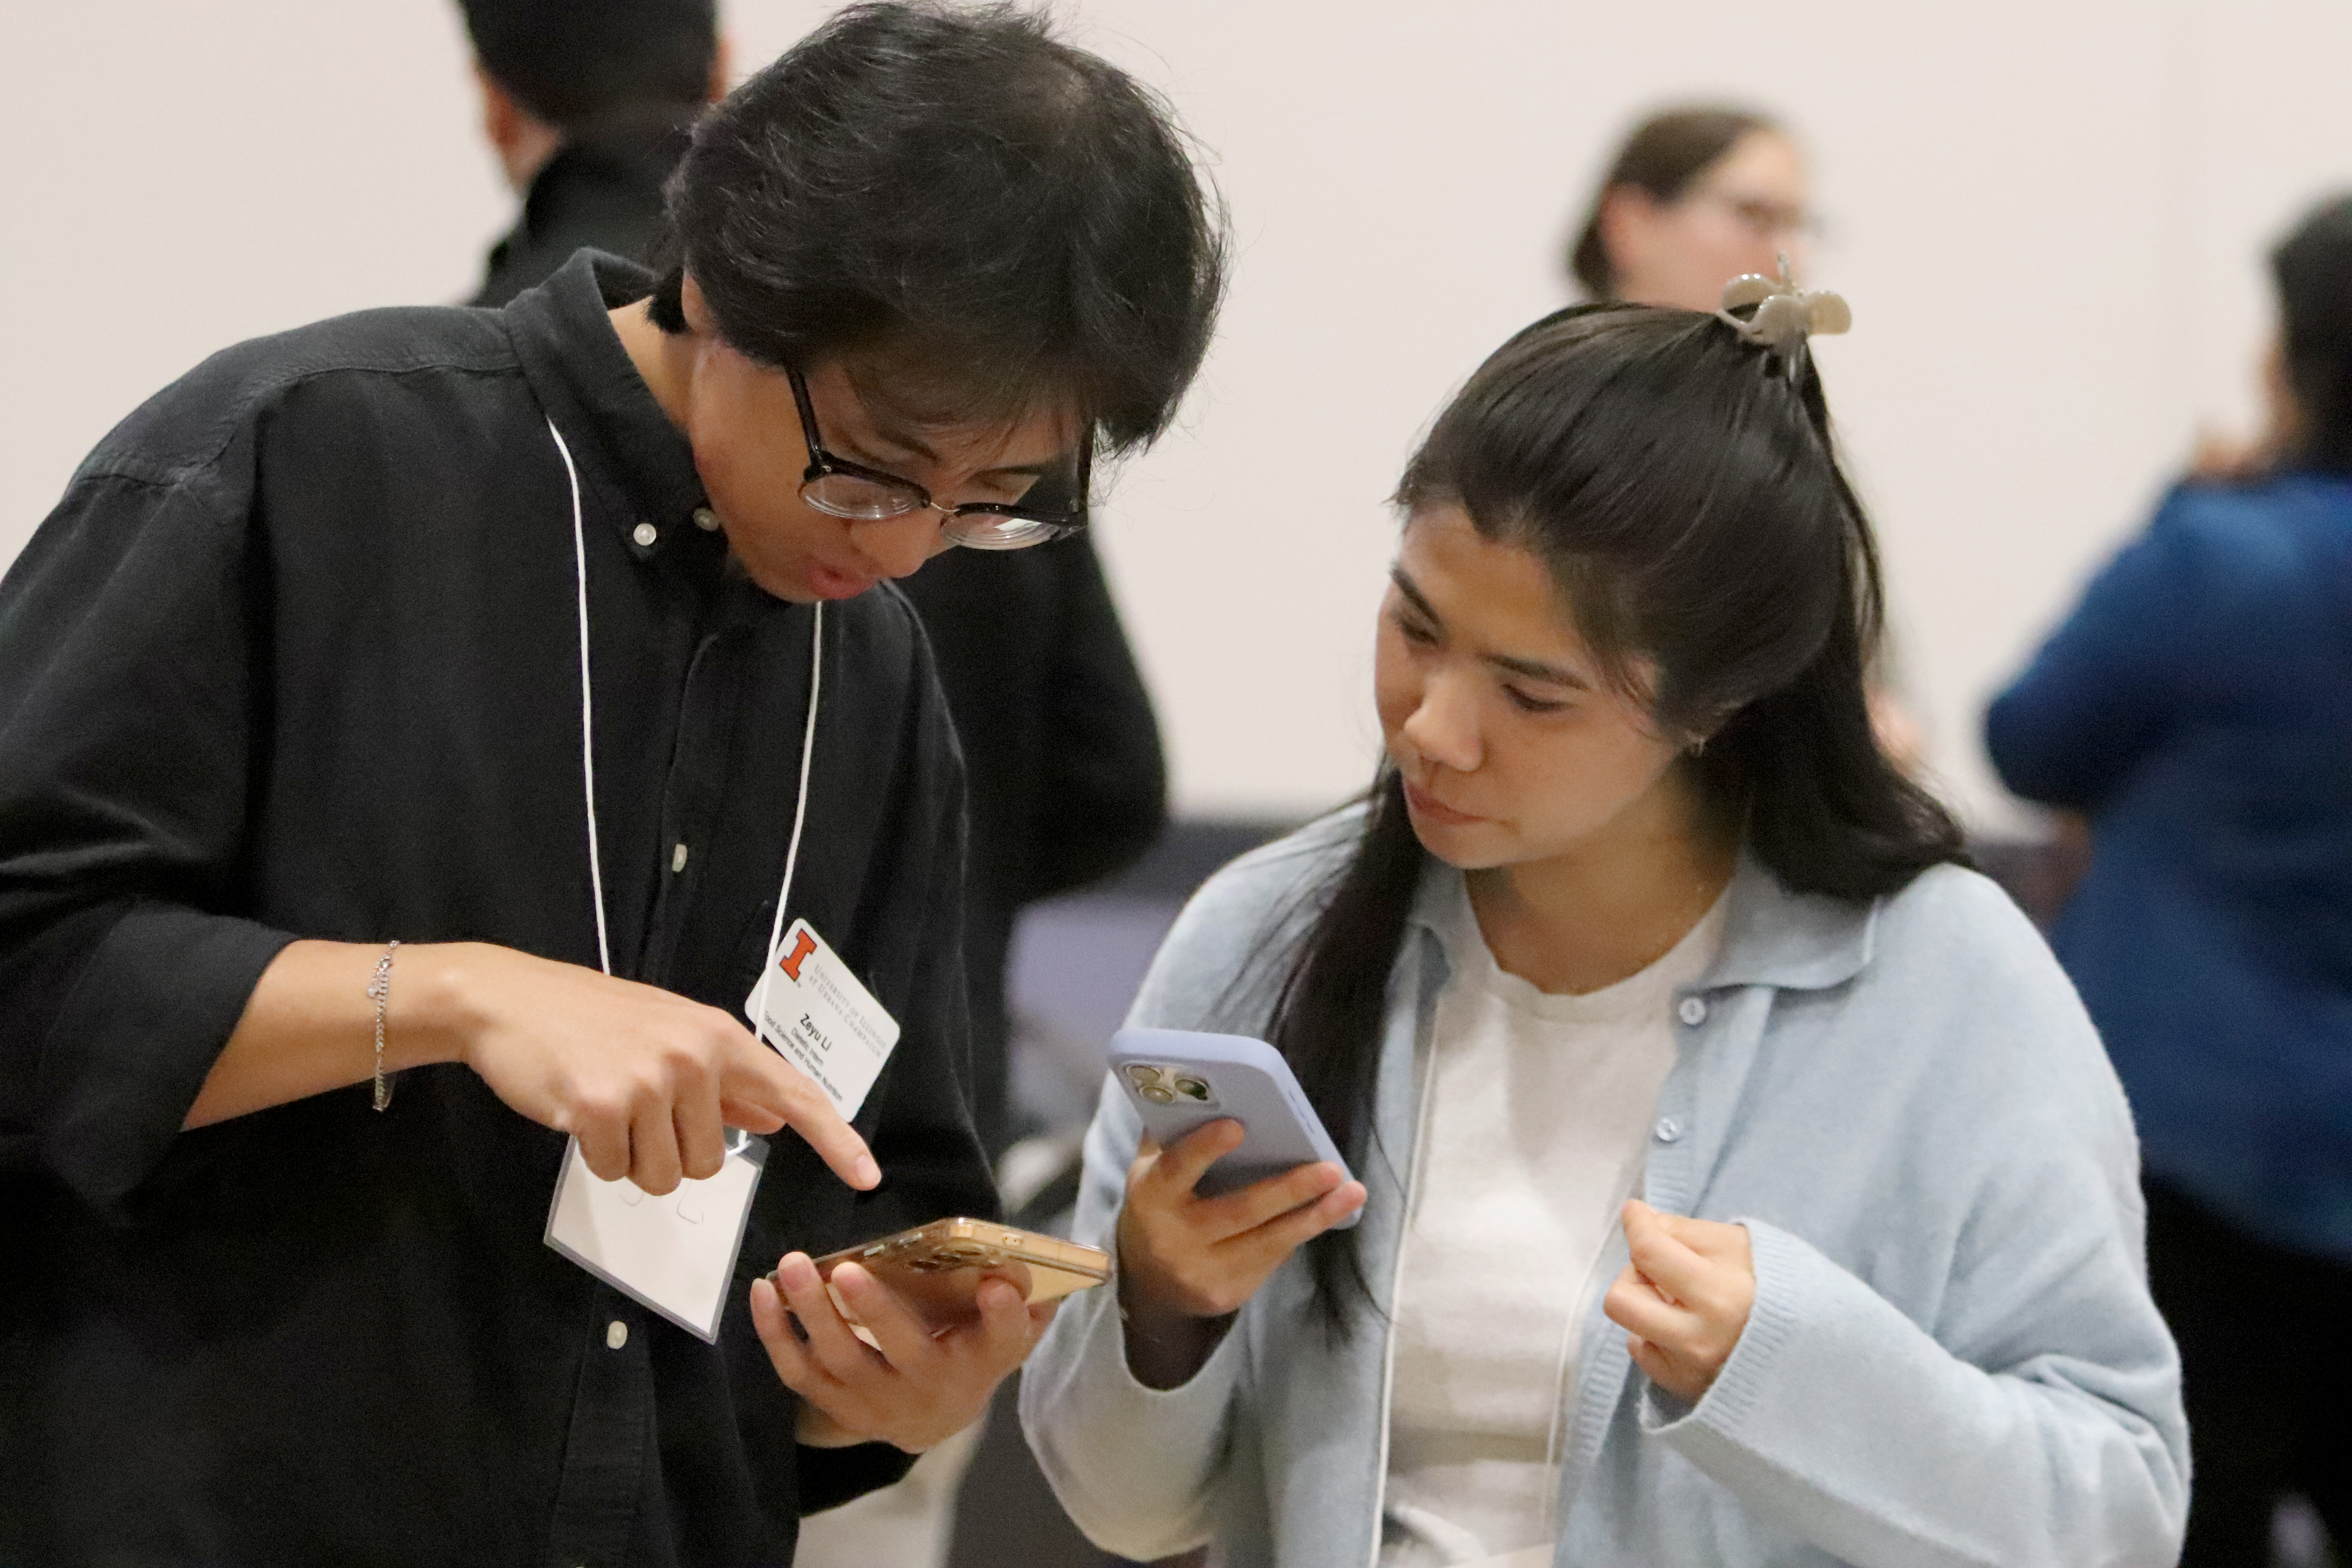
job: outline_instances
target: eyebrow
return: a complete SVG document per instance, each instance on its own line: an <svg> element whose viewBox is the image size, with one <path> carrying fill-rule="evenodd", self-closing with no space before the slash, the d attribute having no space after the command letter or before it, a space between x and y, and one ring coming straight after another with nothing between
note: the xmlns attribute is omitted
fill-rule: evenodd
<svg viewBox="0 0 2352 1568"><path fill-rule="evenodd" d="M1584 677L1570 669L1539 661L1491 652L1484 656L1484 662L1507 672L1550 684L1588 690L1592 684ZM1442 627L1444 621L1401 565L1391 566L1390 581L1421 615Z"/></svg>

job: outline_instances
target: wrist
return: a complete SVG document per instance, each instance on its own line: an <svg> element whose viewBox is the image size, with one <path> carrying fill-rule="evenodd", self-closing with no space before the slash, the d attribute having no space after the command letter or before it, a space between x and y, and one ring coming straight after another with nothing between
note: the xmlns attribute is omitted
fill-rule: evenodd
<svg viewBox="0 0 2352 1568"><path fill-rule="evenodd" d="M482 1017L473 975L476 943L446 942L400 946L394 957L385 1036L385 1066L392 1069L467 1060L468 1046L478 1032Z"/></svg>

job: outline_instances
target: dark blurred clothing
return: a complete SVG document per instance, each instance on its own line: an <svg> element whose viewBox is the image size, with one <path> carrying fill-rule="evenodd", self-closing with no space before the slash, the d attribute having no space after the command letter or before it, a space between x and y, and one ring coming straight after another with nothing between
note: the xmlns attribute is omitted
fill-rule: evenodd
<svg viewBox="0 0 2352 1568"><path fill-rule="evenodd" d="M495 308L547 279L581 248L594 248L635 260L645 260L664 220L662 184L686 147L686 130L674 123L609 129L568 139L534 177L514 228L490 249L483 285L468 303Z"/></svg>
<svg viewBox="0 0 2352 1568"><path fill-rule="evenodd" d="M1164 761L1154 715L1089 539L1081 534L1018 552L948 551L898 584L925 623L952 719L964 746L970 804L969 877L965 927L975 1086L974 1121L992 1154L1010 1142L1006 962L1014 919L1023 905L1102 879L1129 865L1148 848L1165 823Z"/></svg>
<svg viewBox="0 0 2352 1568"><path fill-rule="evenodd" d="M2343 1330L2352 1320L2352 1268L2254 1241L2160 1181L2147 1184L2150 1289L2180 1349L2192 1452L2193 1498L2181 1568L2256 1568L2269 1562L2273 1515L2284 1491L2301 1491L2317 1509L2340 1554L2352 1544L2352 1441L2344 1435L2345 1411L2352 1405L2352 1346Z"/></svg>
<svg viewBox="0 0 2352 1568"><path fill-rule="evenodd" d="M2148 1170L2231 1224L2276 1246L2352 1263L2352 480L2295 474L2246 487L2184 486L2088 587L2079 606L1988 715L1987 742L2003 780L2021 796L2089 815L2095 845L2090 868L2052 938L2100 1030L2133 1103Z"/></svg>

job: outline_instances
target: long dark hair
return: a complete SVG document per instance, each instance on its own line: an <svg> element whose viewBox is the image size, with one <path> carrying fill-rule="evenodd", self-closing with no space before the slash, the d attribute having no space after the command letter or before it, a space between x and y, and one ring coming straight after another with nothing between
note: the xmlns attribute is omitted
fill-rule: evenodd
<svg viewBox="0 0 2352 1568"><path fill-rule="evenodd" d="M1459 505L1483 537L1528 549L1547 563L1580 632L1620 687L1633 692L1634 661L1655 666L1648 707L1660 733L1705 743L1687 763L1706 805L1740 827L1748 849L1790 889L1860 901L1895 891L1930 865L1965 859L1960 828L1941 805L1889 763L1874 738L1864 677L1878 639L1884 595L1872 530L1835 459L1820 380L1802 348L1791 362L1751 345L1723 321L1698 312L1614 304L1571 308L1525 329L1484 363L1438 419L1405 472L1396 498L1406 512ZM1314 898L1320 906L1288 962L1270 1031L1335 1140L1360 1166L1369 1154L1379 1042L1413 894L1425 864L1393 767L1382 765L1351 858ZM1309 1244L1318 1305L1328 1327L1344 1333L1349 1297L1370 1295L1350 1232L1330 1232Z"/></svg>
<svg viewBox="0 0 2352 1568"><path fill-rule="evenodd" d="M2273 251L2271 260L2280 300L2285 367L2302 417L2299 449L2289 457L2300 465L2340 475L2352 475L2352 195L2342 195L2317 205Z"/></svg>
<svg viewBox="0 0 2352 1568"><path fill-rule="evenodd" d="M1722 106L1702 106L1668 110L1644 120L1627 138L1595 192L1584 223L1570 246L1567 259L1569 271L1595 302L1616 300L1619 282L1601 232L1601 212L1612 191L1627 186L1642 189L1661 205L1680 199L1693 183L1750 132L1780 132L1777 122L1753 110Z"/></svg>

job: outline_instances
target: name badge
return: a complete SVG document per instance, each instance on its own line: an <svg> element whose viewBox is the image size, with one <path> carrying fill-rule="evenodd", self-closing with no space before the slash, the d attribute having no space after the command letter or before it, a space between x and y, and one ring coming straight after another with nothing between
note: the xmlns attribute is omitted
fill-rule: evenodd
<svg viewBox="0 0 2352 1568"><path fill-rule="evenodd" d="M759 985L755 986L743 1009L760 1037L818 1084L844 1120L854 1119L900 1037L900 1026L803 918L794 920Z"/></svg>
<svg viewBox="0 0 2352 1568"><path fill-rule="evenodd" d="M666 1197L648 1194L626 1178L604 1182L587 1166L576 1138L569 1143L545 1233L546 1244L615 1289L709 1342L716 1342L753 1198L769 1152L764 1139L730 1131L729 1152L719 1173L705 1180L686 1180Z"/></svg>

